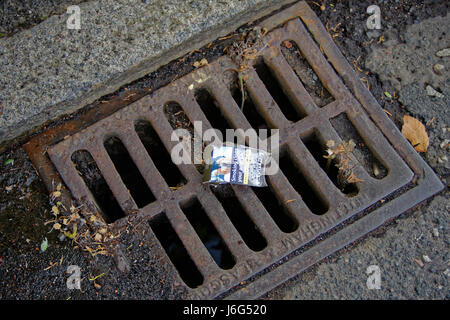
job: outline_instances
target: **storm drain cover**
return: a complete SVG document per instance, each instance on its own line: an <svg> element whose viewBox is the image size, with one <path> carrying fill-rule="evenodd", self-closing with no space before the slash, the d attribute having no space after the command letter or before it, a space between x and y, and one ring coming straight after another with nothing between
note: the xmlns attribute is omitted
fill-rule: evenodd
<svg viewBox="0 0 450 320"><path fill-rule="evenodd" d="M138 222L148 223L154 244L162 248L167 255L159 262L170 264L174 274L186 289L188 298L255 298L282 283L325 257L347 245L440 190L442 186L437 177L403 137L350 67L315 14L303 1L261 22L260 29L263 33L257 58L251 60L240 85L239 66L228 55L206 65L123 108L88 127L56 141L46 140L45 147L49 158L75 199L95 206L100 210L105 221L117 228ZM201 120L203 131L210 128L279 129L279 172L267 177L268 188L228 185L213 187L202 183L201 167L191 164L174 165L169 153L178 142L171 139L173 130L183 126L193 131L192 124ZM91 181L94 175L101 175L111 198L106 198ZM346 161L352 163L350 175L343 179L339 167ZM326 150L336 150L341 147L344 151L340 158L324 157ZM34 147L43 141L37 137L28 144ZM34 163L40 172L41 165Z"/></svg>

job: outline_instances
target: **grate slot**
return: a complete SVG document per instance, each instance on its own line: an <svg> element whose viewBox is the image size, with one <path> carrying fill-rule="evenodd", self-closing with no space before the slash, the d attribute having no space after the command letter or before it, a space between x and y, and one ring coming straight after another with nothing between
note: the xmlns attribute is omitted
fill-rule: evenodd
<svg viewBox="0 0 450 320"><path fill-rule="evenodd" d="M128 190L124 184L114 165L106 151L103 145L103 138L105 134L100 135L96 136L96 140L91 142L87 150L90 152L107 184L119 204L126 215L133 211L137 209L136 205Z"/></svg>
<svg viewBox="0 0 450 320"><path fill-rule="evenodd" d="M291 99L294 105L301 109L301 114L310 114L314 112L318 108L308 92L296 74L293 69L288 63L285 58L282 54L280 48L275 56L272 52L270 52L265 54L264 56L269 67L277 73L277 77L285 84L284 87L286 92Z"/></svg>
<svg viewBox="0 0 450 320"><path fill-rule="evenodd" d="M228 120L232 128L240 128L246 130L252 128L251 124L248 121L245 116L240 109L240 99L238 105L232 94L234 94L237 89L238 85L236 84L237 78L234 70L231 80L225 76L231 71L223 73L222 78L217 80L208 88L217 101L219 106L220 104L221 110L226 110Z"/></svg>
<svg viewBox="0 0 450 320"><path fill-rule="evenodd" d="M77 171L91 193L97 206L103 214L102 215L106 223L111 223L125 216L125 215L105 180L95 161L91 155L87 150L79 150L72 154L71 159Z"/></svg>
<svg viewBox="0 0 450 320"><path fill-rule="evenodd" d="M333 127L339 135L345 142L351 139L356 143L356 147L353 153L356 158L366 171L371 176L376 179L382 179L388 175L388 169L384 166L367 146L367 145L360 135L358 131L347 117L346 113L343 113L338 116L330 120Z"/></svg>
<svg viewBox="0 0 450 320"><path fill-rule="evenodd" d="M261 115L258 109L257 109L248 93L248 91L244 89L245 93L244 100L245 98L243 109L243 113L245 117L250 124L252 128L256 130L263 129L271 129L266 121ZM242 103L242 93L238 83L236 85L232 90L232 96L238 106L241 107Z"/></svg>
<svg viewBox="0 0 450 320"><path fill-rule="evenodd" d="M304 202L312 213L317 215L321 215L327 212L329 208L327 204L323 200L318 193L314 190L309 181L305 177L298 166L296 165L291 156L289 151L286 148L280 152L280 159L279 166L284 175L292 186L297 192L301 197Z"/></svg>
<svg viewBox="0 0 450 320"><path fill-rule="evenodd" d="M163 108L164 114L169 122L173 130L181 128L186 129L193 135L194 129L193 125L181 106L177 102L171 101L165 104Z"/></svg>
<svg viewBox="0 0 450 320"><path fill-rule="evenodd" d="M137 206L141 208L150 203L156 200L156 199L146 183L136 165L133 161L128 151L122 142L118 137L113 136L105 140L104 146L123 182L127 187Z"/></svg>
<svg viewBox="0 0 450 320"><path fill-rule="evenodd" d="M189 255L180 239L174 230L165 213L163 212L149 220L149 225L172 263L177 270L182 280L191 288L195 288L199 286L203 283L204 279Z"/></svg>
<svg viewBox="0 0 450 320"><path fill-rule="evenodd" d="M324 106L334 101L333 97L324 86L311 66L302 54L300 49L295 41L284 40L287 42L282 41L284 45L280 46L282 55L287 63L294 71L297 78L302 84L315 104L320 107ZM289 43L289 49L285 44Z"/></svg>
<svg viewBox="0 0 450 320"><path fill-rule="evenodd" d="M348 174L350 170L343 173L339 171L337 166L339 163L335 160L327 159L323 156L327 155L326 151L327 147L326 147L324 142L317 130L313 130L313 132L307 136L302 139L304 144L314 158L336 187L342 191L345 195L350 196L355 196L358 194L359 190L356 183L348 183L345 179L345 174Z"/></svg>
<svg viewBox="0 0 450 320"><path fill-rule="evenodd" d="M249 217L239 201L230 185L220 185L218 186L211 186L210 189L219 201L224 209L228 217L241 236L244 241L251 250L256 251L262 251L267 245L266 239L261 234L254 222Z"/></svg>
<svg viewBox="0 0 450 320"><path fill-rule="evenodd" d="M324 88L328 91L330 95L339 100L349 98L349 93L346 87L322 53L318 45L308 30L299 19L295 19L288 22L289 27L294 31L292 34L292 39L297 45L302 44L300 51L305 60L313 70L314 74L316 74Z"/></svg>
<svg viewBox="0 0 450 320"><path fill-rule="evenodd" d="M182 107L176 102L171 101L165 104L163 110L165 115L171 126L173 130L182 129L188 130L191 137L195 137L195 130L193 125L189 118ZM194 148L192 146L191 151L191 160L194 161L196 170L201 174L203 174L204 166L200 164L202 159L194 152Z"/></svg>
<svg viewBox="0 0 450 320"><path fill-rule="evenodd" d="M196 90L194 95L196 100L202 111L211 124L212 128L219 130L221 132L224 142L226 137L226 129L232 128L227 118L223 114L221 109L216 100L210 93L207 89L203 88Z"/></svg>
<svg viewBox="0 0 450 320"><path fill-rule="evenodd" d="M247 73L248 78L245 81L245 86L247 90L252 101L258 110L260 115L264 118L270 128L276 128L280 129L288 126L290 122L286 118L282 112L277 105L275 101L268 91L264 84L257 74L256 70L250 69Z"/></svg>
<svg viewBox="0 0 450 320"><path fill-rule="evenodd" d="M260 79L286 118L287 119L294 122L300 120L306 116L301 110L293 105L288 97L285 92L285 89L280 85L279 81L273 73L273 71L267 66L265 61L262 59L253 66Z"/></svg>
<svg viewBox="0 0 450 320"><path fill-rule="evenodd" d="M223 269L231 269L235 264L234 258L217 231L216 227L212 224L197 198L194 198L180 207L195 231L218 266Z"/></svg>
<svg viewBox="0 0 450 320"><path fill-rule="evenodd" d="M261 188L253 187L252 189L255 194L261 202L266 210L274 221L278 227L282 232L289 233L294 232L298 227L298 222L296 218L290 214L288 210L281 203L281 202L274 193L270 182L268 179L268 188Z"/></svg>
<svg viewBox="0 0 450 320"><path fill-rule="evenodd" d="M183 186L187 182L186 180L178 168L172 161L170 154L168 153L158 135L153 128L150 122L146 120L138 120L135 124L135 130L138 135L148 154L154 163L160 173L170 187L178 187Z"/></svg>

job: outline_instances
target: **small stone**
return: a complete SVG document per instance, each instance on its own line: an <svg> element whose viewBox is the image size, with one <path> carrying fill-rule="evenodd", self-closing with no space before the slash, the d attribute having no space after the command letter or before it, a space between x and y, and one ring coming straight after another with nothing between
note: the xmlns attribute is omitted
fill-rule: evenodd
<svg viewBox="0 0 450 320"><path fill-rule="evenodd" d="M423 257L422 257L424 261L424 262L428 263L432 261L427 255L423 255Z"/></svg>
<svg viewBox="0 0 450 320"><path fill-rule="evenodd" d="M441 57L446 57L450 56L450 48L447 48L440 50L436 52L436 56Z"/></svg>
<svg viewBox="0 0 450 320"><path fill-rule="evenodd" d="M434 89L431 85L427 85L426 90L427 95L429 96L433 96L439 98L443 98L444 96L443 94Z"/></svg>
<svg viewBox="0 0 450 320"><path fill-rule="evenodd" d="M439 233L438 228L433 228L433 236L435 237L439 237Z"/></svg>
<svg viewBox="0 0 450 320"><path fill-rule="evenodd" d="M450 141L449 139L447 139L443 140L440 144L440 148L445 149L447 149L449 145Z"/></svg>
<svg viewBox="0 0 450 320"><path fill-rule="evenodd" d="M446 269L443 273L444 275L449 276L450 276L450 270L448 269Z"/></svg>
<svg viewBox="0 0 450 320"><path fill-rule="evenodd" d="M445 66L441 64L438 63L433 66L433 69L436 74L440 75L444 72L445 68Z"/></svg>
<svg viewBox="0 0 450 320"><path fill-rule="evenodd" d="M448 160L447 156L446 155L442 155L444 156L441 156L437 158L437 162L442 164L443 163L447 162Z"/></svg>
<svg viewBox="0 0 450 320"><path fill-rule="evenodd" d="M378 176L380 173L378 166L374 163L373 164L373 173L375 177L379 177Z"/></svg>
<svg viewBox="0 0 450 320"><path fill-rule="evenodd" d="M419 259L413 259L413 261L417 263L420 268L421 266L421 269L424 265L423 262Z"/></svg>

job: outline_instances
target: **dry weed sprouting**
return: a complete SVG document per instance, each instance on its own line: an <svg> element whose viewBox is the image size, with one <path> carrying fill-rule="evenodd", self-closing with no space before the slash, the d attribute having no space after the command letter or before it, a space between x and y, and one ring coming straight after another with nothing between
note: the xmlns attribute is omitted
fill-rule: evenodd
<svg viewBox="0 0 450 320"><path fill-rule="evenodd" d="M356 176L353 170L356 165L351 158L351 154L357 144L351 139L347 142L343 141L335 147L335 143L333 140L329 140L326 144L327 148L327 154L323 157L327 159L326 170L329 171L332 162L334 161L335 165L338 169L338 173L337 180L339 186L343 188L347 185L363 181Z"/></svg>
<svg viewBox="0 0 450 320"><path fill-rule="evenodd" d="M243 110L245 102L245 95L244 84L247 77L246 73L251 67L248 60L254 60L258 58L264 48L269 45L270 41L263 45L263 38L266 34L267 30L259 27L255 27L249 32L243 34L241 40L232 43L232 45L225 49L227 53L231 58L238 66L238 69L232 69L238 73L238 77L240 89L242 95L241 106L241 110Z"/></svg>

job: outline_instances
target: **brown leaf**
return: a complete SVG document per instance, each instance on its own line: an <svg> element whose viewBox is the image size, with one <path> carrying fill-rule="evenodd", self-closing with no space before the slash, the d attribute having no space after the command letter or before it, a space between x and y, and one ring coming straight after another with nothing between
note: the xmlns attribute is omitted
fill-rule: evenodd
<svg viewBox="0 0 450 320"><path fill-rule="evenodd" d="M282 42L282 45L285 47L289 49L292 48L292 43L290 41L286 40Z"/></svg>
<svg viewBox="0 0 450 320"><path fill-rule="evenodd" d="M207 65L208 63L207 59L204 58L199 61L195 61L193 65L196 69L197 68Z"/></svg>
<svg viewBox="0 0 450 320"><path fill-rule="evenodd" d="M102 234L96 233L94 238L96 242L97 240L97 242L101 241L102 237L101 235Z"/></svg>
<svg viewBox="0 0 450 320"><path fill-rule="evenodd" d="M55 198L57 198L61 196L61 192L59 191L55 191L51 193L51 197L54 199Z"/></svg>
<svg viewBox="0 0 450 320"><path fill-rule="evenodd" d="M429 139L424 125L418 120L410 116L406 115L403 118L403 125L401 131L404 137L412 144L416 151L421 152L426 152L428 148L429 144Z"/></svg>

